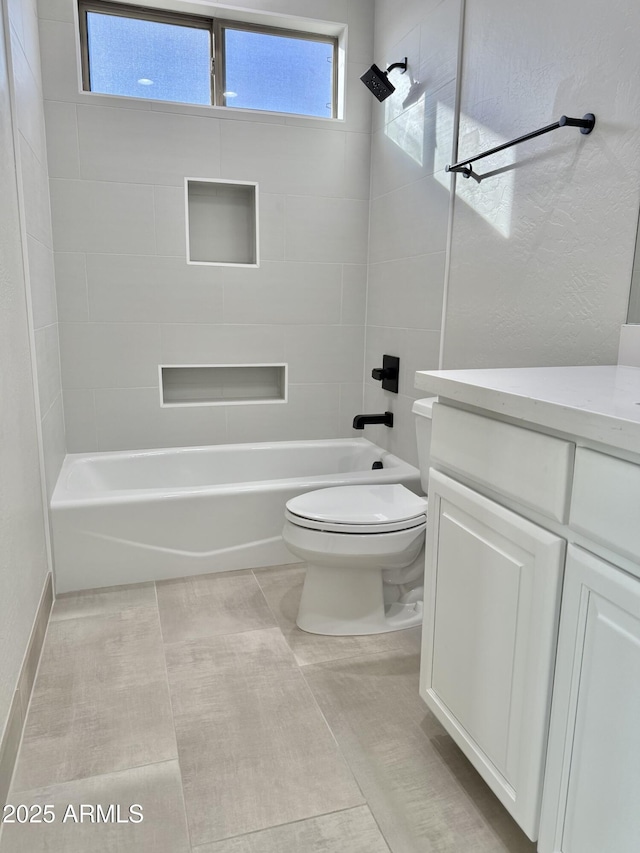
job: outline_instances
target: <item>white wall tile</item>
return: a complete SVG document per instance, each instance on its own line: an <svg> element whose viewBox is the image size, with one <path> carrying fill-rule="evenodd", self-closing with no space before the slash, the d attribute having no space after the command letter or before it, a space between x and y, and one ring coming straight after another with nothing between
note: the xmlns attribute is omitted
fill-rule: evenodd
<svg viewBox="0 0 640 853"><path fill-rule="evenodd" d="M363 325L366 318L367 288L367 265L344 264L343 268L342 291L342 305L341 322L346 325Z"/></svg>
<svg viewBox="0 0 640 853"><path fill-rule="evenodd" d="M285 361L286 348L284 338L284 327L276 326L181 324L165 324L161 330L161 345L162 363L171 364L211 364L276 363Z"/></svg>
<svg viewBox="0 0 640 853"><path fill-rule="evenodd" d="M175 256L186 260L186 232L185 199L184 188L159 186L154 186L154 208L156 243L156 254L163 256Z"/></svg>
<svg viewBox="0 0 640 853"><path fill-rule="evenodd" d="M7 0L6 5L10 30L14 31L21 43L24 43L24 30L23 17L22 0Z"/></svg>
<svg viewBox="0 0 640 853"><path fill-rule="evenodd" d="M340 427L340 437L359 437L363 434L358 430L354 430L352 425L355 414L364 413L364 387L362 382L357 383L344 383L340 385Z"/></svg>
<svg viewBox="0 0 640 853"><path fill-rule="evenodd" d="M44 122L42 104L42 96L39 84L35 77L23 50L15 34L12 38L12 66L14 82L17 123L18 129L27 142L37 158L42 163L46 163L46 148Z"/></svg>
<svg viewBox="0 0 640 853"><path fill-rule="evenodd" d="M442 317L443 287L445 263L445 251L427 255L422 255L369 265L369 285L367 309L367 323L373 326L381 326L440 330Z"/></svg>
<svg viewBox="0 0 640 853"><path fill-rule="evenodd" d="M160 361L160 333L158 325L126 323L60 323L60 350L65 390L72 389L158 387L158 365Z"/></svg>
<svg viewBox="0 0 640 853"><path fill-rule="evenodd" d="M72 103L55 101L44 101L44 108L46 124L48 163L49 178L80 178L80 172L76 111L76 105Z"/></svg>
<svg viewBox="0 0 640 853"><path fill-rule="evenodd" d="M306 423L277 414L277 422L305 435L338 434L340 383L350 393L362 381L368 216L371 96L357 78L370 64L373 3L361 0L258 0L266 9L277 12L284 4L291 14L316 16L349 22L351 46L346 121L336 122L79 93L74 24L69 14L72 0L54 0L45 12L41 4L41 27L51 141L52 201L59 272L65 387L70 394L68 426L74 447L120 447L194 443L240 439L229 434L213 439L207 416L179 415L157 419L156 405L157 363L237 363L290 361L291 375L303 384L331 385L332 416ZM260 181L261 266L256 269L189 267L185 264L185 217L182 185L184 176ZM140 413L138 425L121 424L124 403ZM120 413L119 418L106 413L111 401ZM92 412L93 398L84 392L96 393L97 418Z"/></svg>
<svg viewBox="0 0 640 853"><path fill-rule="evenodd" d="M458 51L461 10L461 0L445 0L423 17L420 28L420 60L419 79L428 83L430 90L438 90L444 85L455 80L457 73Z"/></svg>
<svg viewBox="0 0 640 853"><path fill-rule="evenodd" d="M42 76L41 67L39 37L39 28L37 0L23 0L22 6L23 34L22 44L32 72L35 79L38 83L38 87L41 88L41 80ZM40 112L42 112L41 104L40 106Z"/></svg>
<svg viewBox="0 0 640 853"><path fill-rule="evenodd" d="M286 115L264 111L236 109L224 107L206 105L186 104L164 101L149 101L137 103L147 103L150 109L155 112L164 112L173 114L188 115L199 117L211 117L222 122L227 121L244 121L257 124L277 124L282 125L286 124Z"/></svg>
<svg viewBox="0 0 640 853"><path fill-rule="evenodd" d="M48 247L52 247L51 216L49 202L46 160L41 163L37 158L24 137L20 134L19 138L20 148L21 175L24 198L24 209L27 233Z"/></svg>
<svg viewBox="0 0 640 853"><path fill-rule="evenodd" d="M29 271L33 324L35 329L57 323L56 297L53 254L52 250L29 235L27 240Z"/></svg>
<svg viewBox="0 0 640 853"><path fill-rule="evenodd" d="M224 294L224 318L226 323L237 324L247 323L266 324L335 324L340 322L342 282L342 267L338 264L322 264L285 262L264 262L258 270L229 270L225 277Z"/></svg>
<svg viewBox="0 0 640 853"><path fill-rule="evenodd" d="M221 175L226 178L258 181L263 192L289 194L323 196L339 196L343 195L345 138L344 134L317 128L309 128L260 124L254 125L244 122L227 121L221 124Z"/></svg>
<svg viewBox="0 0 640 853"><path fill-rule="evenodd" d="M368 203L363 200L289 196L286 202L286 258L290 260L346 263L365 263L368 226Z"/></svg>
<svg viewBox="0 0 640 853"><path fill-rule="evenodd" d="M369 199L370 192L371 164L371 134L349 133L345 134L346 141L345 146L345 158L343 196L349 198Z"/></svg>
<svg viewBox="0 0 640 853"><path fill-rule="evenodd" d="M363 326L337 326L329 328L320 326L291 326L284 328L283 335L285 346L286 360L289 364L289 381L296 384L300 383L351 382L360 381L362 374L362 356L364 337Z"/></svg>
<svg viewBox="0 0 640 853"><path fill-rule="evenodd" d="M285 196L260 192L259 197L259 230L260 256L261 260L269 260L273 261L283 260L285 255Z"/></svg>
<svg viewBox="0 0 640 853"><path fill-rule="evenodd" d="M76 36L74 23L70 21L66 22L40 19L40 39L44 98L52 100L68 100L77 101L79 88L76 54Z"/></svg>
<svg viewBox="0 0 640 853"><path fill-rule="evenodd" d="M350 62L370 64L374 61L373 52L374 26L375 9L372 0L349 0L348 9L348 58Z"/></svg>
<svg viewBox="0 0 640 853"><path fill-rule="evenodd" d="M38 387L41 416L45 416L61 390L60 357L57 324L35 330L35 339L38 381Z"/></svg>
<svg viewBox="0 0 640 853"><path fill-rule="evenodd" d="M444 251L446 246L448 211L450 198L448 192L435 177L427 177L371 201L370 247L369 258L370 263L377 263L389 260Z"/></svg>
<svg viewBox="0 0 640 853"><path fill-rule="evenodd" d="M116 389L112 390L95 390L95 397L97 432L97 446L99 451L174 446L205 445L227 443L226 410L222 407L161 408L157 389Z"/></svg>
<svg viewBox="0 0 640 853"><path fill-rule="evenodd" d="M62 393L59 393L42 420L42 437L47 497L51 498L66 453L65 436L65 430Z"/></svg>
<svg viewBox="0 0 640 853"><path fill-rule="evenodd" d="M142 110L78 105L77 113L81 176L85 179L94 180L183 186L185 177L220 177L220 145L219 124L214 118L201 118Z"/></svg>
<svg viewBox="0 0 640 853"><path fill-rule="evenodd" d="M54 256L58 315L60 322L87 321L89 317L88 310L88 297L85 254L79 253L66 253L56 252Z"/></svg>
<svg viewBox="0 0 640 853"><path fill-rule="evenodd" d="M391 2L387 1L376 3L375 28L375 46L376 54L386 46L393 46L403 38L409 30L436 8L443 0L395 0Z"/></svg>
<svg viewBox="0 0 640 853"><path fill-rule="evenodd" d="M97 450L96 421L94 394L94 390L68 389L63 391L64 412L67 449L68 453L91 452Z"/></svg>
<svg viewBox="0 0 640 853"><path fill-rule="evenodd" d="M236 3L236 7L242 7L254 10L263 10L273 13L305 18L318 19L323 21L347 23L348 17L348 4L343 0L250 0L250 2Z"/></svg>
<svg viewBox="0 0 640 853"><path fill-rule="evenodd" d="M60 252L125 253L139 253L154 254L156 245L154 227L154 196L152 187L143 185L51 179L51 206L54 225L55 250Z"/></svg>
<svg viewBox="0 0 640 853"><path fill-rule="evenodd" d="M453 135L453 123L455 96L455 83L451 83L436 92L427 89L415 104L403 111L393 121L376 131L372 137L372 154L371 195L375 198L414 182L443 169L451 162Z"/></svg>
<svg viewBox="0 0 640 853"><path fill-rule="evenodd" d="M228 407L227 412L229 435L239 442L294 440L307 440L340 437L339 416L339 403L340 385L323 383L311 385L290 385L288 404L263 405L259 407L245 406Z"/></svg>
<svg viewBox="0 0 640 853"><path fill-rule="evenodd" d="M139 322L145 323L161 322L199 322L218 323L223 321L223 271L220 267L190 266L181 258L132 255L90 254L86 257L89 306L89 316L92 321Z"/></svg>
<svg viewBox="0 0 640 853"><path fill-rule="evenodd" d="M38 0L38 15L40 19L73 22L73 4L68 0Z"/></svg>

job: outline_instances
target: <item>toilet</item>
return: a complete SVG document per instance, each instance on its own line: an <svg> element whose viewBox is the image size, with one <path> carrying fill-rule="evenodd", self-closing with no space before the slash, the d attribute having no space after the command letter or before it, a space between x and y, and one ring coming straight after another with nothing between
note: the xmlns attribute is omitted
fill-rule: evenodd
<svg viewBox="0 0 640 853"><path fill-rule="evenodd" d="M289 551L308 564L297 620L298 627L309 633L340 636L378 634L418 626L422 621L424 559L427 501L400 484L371 484L320 489L293 498L286 503L283 539ZM412 411L416 417L416 431L422 488L427 493L432 404L436 398L415 401Z"/></svg>

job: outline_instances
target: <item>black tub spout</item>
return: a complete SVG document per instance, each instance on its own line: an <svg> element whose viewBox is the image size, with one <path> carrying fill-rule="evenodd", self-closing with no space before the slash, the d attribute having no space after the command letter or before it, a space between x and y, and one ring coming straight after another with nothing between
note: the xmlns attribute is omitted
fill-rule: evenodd
<svg viewBox="0 0 640 853"><path fill-rule="evenodd" d="M382 414L359 414L354 417L353 424L353 429L364 429L364 426L368 424L383 424L388 427L393 427L394 416L392 412L386 412Z"/></svg>

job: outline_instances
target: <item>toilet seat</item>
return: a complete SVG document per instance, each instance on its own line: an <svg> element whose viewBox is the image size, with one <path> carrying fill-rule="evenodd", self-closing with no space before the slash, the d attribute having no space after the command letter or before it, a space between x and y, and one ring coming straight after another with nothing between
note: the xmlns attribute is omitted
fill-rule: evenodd
<svg viewBox="0 0 640 853"><path fill-rule="evenodd" d="M427 501L399 484L343 486L313 491L291 499L286 503L285 518L296 526L308 529L347 534L363 534L388 533L411 529L425 524Z"/></svg>

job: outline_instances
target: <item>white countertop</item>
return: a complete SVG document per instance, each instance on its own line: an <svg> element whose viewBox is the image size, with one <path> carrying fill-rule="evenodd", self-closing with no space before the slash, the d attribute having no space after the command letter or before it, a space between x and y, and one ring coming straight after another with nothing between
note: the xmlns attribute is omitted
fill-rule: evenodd
<svg viewBox="0 0 640 853"><path fill-rule="evenodd" d="M640 454L640 367L601 366L482 369L431 371L417 371L415 386L428 393L557 430Z"/></svg>

